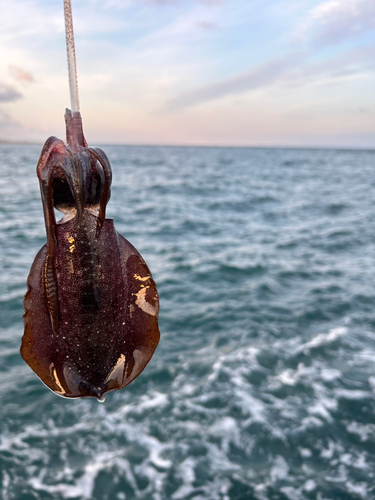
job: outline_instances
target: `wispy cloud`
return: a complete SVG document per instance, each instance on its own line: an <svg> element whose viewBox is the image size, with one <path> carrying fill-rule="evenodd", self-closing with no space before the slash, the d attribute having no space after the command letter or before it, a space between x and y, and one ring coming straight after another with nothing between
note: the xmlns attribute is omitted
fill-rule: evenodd
<svg viewBox="0 0 375 500"><path fill-rule="evenodd" d="M299 52L295 52L270 61L233 78L223 80L190 92L185 93L168 101L161 112L170 112L179 111L185 108L230 95L237 94L269 85L273 84L282 77L285 73L299 64L306 59L306 53Z"/></svg>
<svg viewBox="0 0 375 500"><path fill-rule="evenodd" d="M0 102L5 103L7 103L15 101L21 98L22 98L22 94L18 92L15 88L10 85L3 83L0 82Z"/></svg>
<svg viewBox="0 0 375 500"><path fill-rule="evenodd" d="M332 58L323 55L323 51L317 58L316 45L321 46L322 51L326 45L337 43L349 37L360 36L365 32L375 28L375 0L331 0L319 4L307 13L307 20L303 25L303 31L308 40L306 51L292 51L283 56L272 59L255 67L244 73L209 84L177 95L167 101L160 111L162 113L173 113L214 100L245 93L257 89L274 85L285 88L296 86L300 87L318 84L329 84L336 83L348 78L361 78L367 74L374 74L374 50L369 46L356 49L347 49Z"/></svg>
<svg viewBox="0 0 375 500"><path fill-rule="evenodd" d="M335 44L352 37L358 37L375 28L375 0L331 0L320 4L310 11L306 22L302 24L299 28L300 33L307 34L312 38L312 41L319 45Z"/></svg>
<svg viewBox="0 0 375 500"><path fill-rule="evenodd" d="M177 96L167 102L165 106L159 111L163 114L177 112L187 108L232 95L240 94L261 88L276 85L283 88L288 88L338 83L346 79L360 78L375 74L375 47L368 46L354 49L345 52L338 56L328 58L320 62L315 62L311 59L312 53L306 52L295 52L270 61L233 78L223 80Z"/></svg>
<svg viewBox="0 0 375 500"><path fill-rule="evenodd" d="M346 51L340 55L336 55L319 62L310 62L302 67L296 68L285 75L283 84L289 86L304 86L317 83L320 84L325 81L332 83L340 81L349 78L358 78L364 75L373 75L375 71L375 46L367 46Z"/></svg>

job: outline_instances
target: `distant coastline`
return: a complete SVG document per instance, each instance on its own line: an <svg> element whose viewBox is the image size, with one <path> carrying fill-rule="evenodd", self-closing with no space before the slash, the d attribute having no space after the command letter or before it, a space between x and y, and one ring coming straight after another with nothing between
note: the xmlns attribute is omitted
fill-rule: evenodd
<svg viewBox="0 0 375 500"><path fill-rule="evenodd" d="M1 140L0 138L0 145L41 145L44 143L40 142L24 141L19 141Z"/></svg>
<svg viewBox="0 0 375 500"><path fill-rule="evenodd" d="M208 144L157 144L127 143L110 143L98 141L92 141L92 145L99 145L102 147L156 147L179 148L203 148L240 149L266 149L299 150L329 150L356 151L354 150L363 151L375 151L375 144L373 147L359 146L341 146L297 145L230 145ZM0 138L0 145L25 145L29 146L34 145L39 146L43 146L44 142L32 141L21 141L1 140Z"/></svg>

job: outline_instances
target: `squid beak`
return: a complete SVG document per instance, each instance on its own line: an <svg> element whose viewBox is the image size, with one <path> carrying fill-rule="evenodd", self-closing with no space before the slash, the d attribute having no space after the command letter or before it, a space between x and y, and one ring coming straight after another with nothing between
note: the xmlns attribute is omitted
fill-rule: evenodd
<svg viewBox="0 0 375 500"><path fill-rule="evenodd" d="M89 156L84 152L72 152L71 156L66 158L62 163L61 167L64 173L74 199L77 211L78 224L81 225L85 205L89 186L91 171Z"/></svg>

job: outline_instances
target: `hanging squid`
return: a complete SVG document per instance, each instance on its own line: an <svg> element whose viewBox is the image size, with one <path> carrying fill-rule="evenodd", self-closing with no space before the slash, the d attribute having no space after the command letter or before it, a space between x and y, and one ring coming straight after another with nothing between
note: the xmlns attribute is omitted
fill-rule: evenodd
<svg viewBox="0 0 375 500"><path fill-rule="evenodd" d="M28 289L24 299L24 321L25 329L21 349L21 355L43 382L58 395L70 398L94 397L103 402L105 393L125 387L141 373L151 358L159 342L158 316L159 303L156 285L146 264L137 250L115 230L113 220L105 217L112 177L111 167L108 158L101 149L88 146L83 133L81 116L79 111L74 46L70 0L64 0L72 103L72 111L65 110L67 144L52 136L44 145L37 167L47 234L47 242L36 256L27 281ZM54 207L65 215L61 221L56 222Z"/></svg>

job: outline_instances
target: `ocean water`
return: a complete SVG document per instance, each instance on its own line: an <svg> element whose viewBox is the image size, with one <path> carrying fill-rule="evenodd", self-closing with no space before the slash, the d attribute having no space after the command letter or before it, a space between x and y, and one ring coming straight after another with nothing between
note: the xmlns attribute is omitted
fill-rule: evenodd
<svg viewBox="0 0 375 500"><path fill-rule="evenodd" d="M149 265L159 289L161 343L144 373L126 389L108 394L103 405L94 400L66 400L56 396L44 386L18 355L22 334L22 303L27 275L35 255L45 241L45 228L35 168L41 146L0 146L0 231L1 253L0 292L0 499L5 500L135 500L298 500L375 499L375 151L103 146L113 166L113 187L107 215L114 218L117 229L138 248Z"/></svg>

